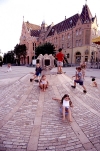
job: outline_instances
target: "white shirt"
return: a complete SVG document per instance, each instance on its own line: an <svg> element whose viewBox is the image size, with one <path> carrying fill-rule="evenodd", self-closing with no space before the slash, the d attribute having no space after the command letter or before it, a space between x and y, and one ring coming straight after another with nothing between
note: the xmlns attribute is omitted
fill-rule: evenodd
<svg viewBox="0 0 100 151"><path fill-rule="evenodd" d="M63 106L69 108L69 101L65 100L63 100Z"/></svg>
<svg viewBox="0 0 100 151"><path fill-rule="evenodd" d="M45 80L41 80L41 84L47 84L47 81Z"/></svg>

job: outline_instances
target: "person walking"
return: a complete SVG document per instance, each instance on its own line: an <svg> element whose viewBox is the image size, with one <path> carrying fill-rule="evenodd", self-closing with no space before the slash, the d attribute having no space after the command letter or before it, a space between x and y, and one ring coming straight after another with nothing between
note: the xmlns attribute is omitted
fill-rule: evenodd
<svg viewBox="0 0 100 151"><path fill-rule="evenodd" d="M60 74L62 73L62 69L64 57L64 54L62 52L62 48L60 48L59 51L60 52L56 54L57 62L57 73Z"/></svg>

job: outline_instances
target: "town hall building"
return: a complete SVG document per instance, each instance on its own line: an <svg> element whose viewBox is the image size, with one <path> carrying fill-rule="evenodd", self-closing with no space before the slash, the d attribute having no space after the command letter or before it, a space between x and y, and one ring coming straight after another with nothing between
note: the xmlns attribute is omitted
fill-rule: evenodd
<svg viewBox="0 0 100 151"><path fill-rule="evenodd" d="M64 20L55 25L52 22L52 24L48 26L45 22L44 20L41 25L41 26L30 23L29 21L25 22L23 20L22 29L22 30L20 38L20 44L25 44L27 48L27 55L24 63L24 57L21 58L21 63L24 64L31 64L35 54L35 48L38 46L43 44L44 43L48 42L54 45L55 47L56 52L58 52L58 49L61 48L63 49L63 52L67 58L68 62L72 64L74 64L79 63L84 61L89 62L93 59L96 60L97 58L99 49L97 45L92 43L92 39L96 37L98 37L98 28L97 19L96 15L93 17L91 12L87 4L84 4L80 15L78 13L68 18L65 16Z"/></svg>

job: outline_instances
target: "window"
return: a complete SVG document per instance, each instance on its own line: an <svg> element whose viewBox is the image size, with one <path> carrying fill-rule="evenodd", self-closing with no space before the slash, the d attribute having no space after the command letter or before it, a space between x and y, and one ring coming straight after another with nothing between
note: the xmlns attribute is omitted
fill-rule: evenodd
<svg viewBox="0 0 100 151"><path fill-rule="evenodd" d="M69 35L68 33L67 38L70 39L70 34Z"/></svg>
<svg viewBox="0 0 100 151"><path fill-rule="evenodd" d="M33 51L34 49L34 42L33 44Z"/></svg>
<svg viewBox="0 0 100 151"><path fill-rule="evenodd" d="M76 30L76 36L78 36L79 32L78 34L78 30Z"/></svg>
<svg viewBox="0 0 100 151"><path fill-rule="evenodd" d="M36 43L34 41L33 46L33 50L37 49L36 48Z"/></svg>
<svg viewBox="0 0 100 151"><path fill-rule="evenodd" d="M67 44L67 48L70 48L70 44L68 42Z"/></svg>
<svg viewBox="0 0 100 151"><path fill-rule="evenodd" d="M82 33L81 27L79 30L79 35L83 34Z"/></svg>
<svg viewBox="0 0 100 151"><path fill-rule="evenodd" d="M83 45L82 44L81 38L79 41L79 46Z"/></svg>
<svg viewBox="0 0 100 151"><path fill-rule="evenodd" d="M78 40L76 40L76 48L78 45Z"/></svg>
<svg viewBox="0 0 100 151"><path fill-rule="evenodd" d="M64 35L62 35L62 40L64 40Z"/></svg>
<svg viewBox="0 0 100 151"><path fill-rule="evenodd" d="M62 49L64 49L64 44L62 44Z"/></svg>

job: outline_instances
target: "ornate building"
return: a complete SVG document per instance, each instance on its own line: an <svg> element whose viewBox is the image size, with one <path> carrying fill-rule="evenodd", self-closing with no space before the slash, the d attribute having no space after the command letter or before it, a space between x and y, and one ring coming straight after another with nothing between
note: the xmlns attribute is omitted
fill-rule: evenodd
<svg viewBox="0 0 100 151"><path fill-rule="evenodd" d="M35 48L43 43L48 42L54 44L56 50L60 49L58 48L63 48L63 53L67 56L68 60L69 63L73 63L73 64L85 61L89 61L92 59L94 59L95 61L98 51L98 46L92 43L92 39L98 36L98 28L97 19L96 15L93 17L87 4L83 5L83 6L81 14L76 14L66 19L66 16L64 20L59 23L55 25L52 22L52 24L48 26L44 21L42 22L41 26L35 25L28 22L29 21L25 22L23 21L22 27L22 31L20 39L20 44L25 44L27 48L27 51L26 64L31 64L32 62L32 58L34 58L35 50ZM21 62L24 63L24 59L22 58L21 57Z"/></svg>

